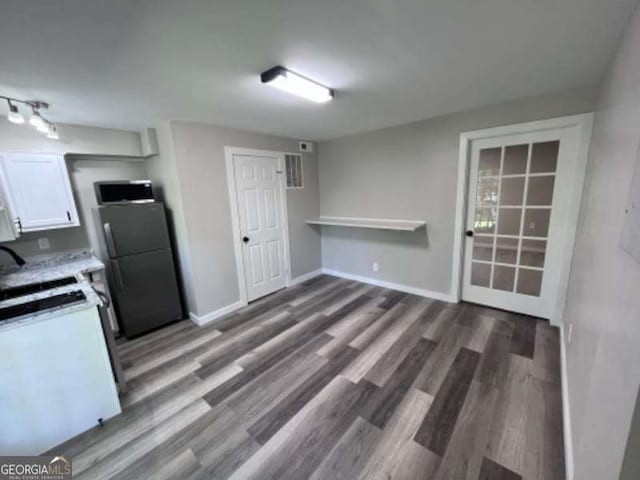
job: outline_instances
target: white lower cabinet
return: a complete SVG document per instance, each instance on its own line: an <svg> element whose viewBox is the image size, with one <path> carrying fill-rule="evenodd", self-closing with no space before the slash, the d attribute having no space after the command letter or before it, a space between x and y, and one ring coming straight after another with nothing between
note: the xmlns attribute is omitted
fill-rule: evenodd
<svg viewBox="0 0 640 480"><path fill-rule="evenodd" d="M80 225L78 216L64 157L60 154L20 153L5 153L0 155L2 170L2 182L9 209L14 218L19 233L77 226Z"/></svg>
<svg viewBox="0 0 640 480"><path fill-rule="evenodd" d="M21 324L0 326L0 350L2 357L0 365L0 456L13 455L38 455L98 424L98 419L107 419L121 412L119 401L97 307L92 306L85 309L69 313L62 313L47 319L27 321Z"/></svg>

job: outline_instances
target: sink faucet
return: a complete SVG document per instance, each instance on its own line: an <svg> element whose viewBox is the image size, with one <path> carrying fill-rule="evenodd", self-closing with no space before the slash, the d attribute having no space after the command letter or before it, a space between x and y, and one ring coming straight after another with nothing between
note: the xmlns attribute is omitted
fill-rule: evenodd
<svg viewBox="0 0 640 480"><path fill-rule="evenodd" d="M0 245L0 250L7 252L8 254L12 256L17 265L21 266L25 264L26 262L22 257L18 255L15 251L8 247Z"/></svg>

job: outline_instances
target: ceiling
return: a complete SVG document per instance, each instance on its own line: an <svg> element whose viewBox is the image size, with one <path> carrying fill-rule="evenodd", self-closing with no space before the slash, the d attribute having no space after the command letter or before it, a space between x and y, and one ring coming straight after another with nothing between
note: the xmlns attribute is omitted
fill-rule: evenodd
<svg viewBox="0 0 640 480"><path fill-rule="evenodd" d="M598 84L637 0L173 0L3 0L0 21L0 94L51 102L50 117L53 121L127 129L142 128L168 119L207 122L314 141L394 125L503 101ZM317 105L261 84L258 73L278 63L337 90L334 101Z"/></svg>

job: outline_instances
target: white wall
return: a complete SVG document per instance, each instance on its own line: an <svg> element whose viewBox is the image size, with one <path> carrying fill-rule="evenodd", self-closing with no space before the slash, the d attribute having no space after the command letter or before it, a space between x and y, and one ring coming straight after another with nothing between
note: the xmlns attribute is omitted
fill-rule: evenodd
<svg viewBox="0 0 640 480"><path fill-rule="evenodd" d="M321 215L427 220L427 238L423 230L413 233L331 227L322 229L322 267L444 294L450 294L459 145L460 132L592 111L596 92L593 88L520 100L385 129L345 137L319 143L319 176ZM372 262L379 263L379 273L372 272Z"/></svg>
<svg viewBox="0 0 640 480"><path fill-rule="evenodd" d="M58 124L59 140L50 140L43 134L26 124L18 125L11 123L4 118L0 118L0 150L7 151L19 150L33 152L58 153L67 153L112 156L137 157L142 155L140 139L138 132L72 125Z"/></svg>
<svg viewBox="0 0 640 480"><path fill-rule="evenodd" d="M59 124L60 141L48 140L46 136L27 125L16 125L3 118L0 121L0 151L22 151L52 153L62 153L75 152L81 155L67 155L67 164L81 223L80 227L76 227L23 234L18 240L5 243L24 257L55 252L89 247L97 250L97 246L91 209L96 205L92 182L100 180L144 178L146 176L144 164L140 158L135 159L129 157L141 155L140 138L137 132ZM40 250L37 243L38 238L48 238L50 245L49 250ZM11 264L12 260L6 255L1 255L0 264Z"/></svg>
<svg viewBox="0 0 640 480"><path fill-rule="evenodd" d="M99 255L98 233L94 221L93 210L98 206L94 190L94 182L106 180L137 180L146 179L147 175L144 162L131 159L106 159L99 157L87 157L80 159L74 157L67 159L67 166L82 227L68 230L81 231L86 237L88 245ZM46 237L50 231L45 232L34 232L28 236L32 237ZM57 234L64 234L64 230L56 230Z"/></svg>
<svg viewBox="0 0 640 480"><path fill-rule="evenodd" d="M636 11L630 22L620 48L609 67L597 105L587 176L578 231L564 323L566 332L569 325L573 325L572 343L566 345L572 432L576 480L601 480L618 478L640 381L640 264L619 247L627 198L640 144L640 12Z"/></svg>

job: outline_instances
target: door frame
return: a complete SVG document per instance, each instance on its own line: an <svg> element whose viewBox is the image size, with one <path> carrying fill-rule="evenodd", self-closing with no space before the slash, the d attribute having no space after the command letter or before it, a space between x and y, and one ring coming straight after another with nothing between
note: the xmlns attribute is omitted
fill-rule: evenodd
<svg viewBox="0 0 640 480"><path fill-rule="evenodd" d="M559 269L560 287L550 320L551 324L559 326L562 322L566 298L581 201L586 172L588 153L593 123L593 113L574 115L465 132L460 133L454 238L451 289L451 295L457 302L461 302L465 248L464 233L467 217L467 212L471 143L476 140L514 134L527 133L563 128L576 128L579 136L576 167L570 194L570 203L568 208L570 221L565 224L564 232L563 258Z"/></svg>
<svg viewBox="0 0 640 480"><path fill-rule="evenodd" d="M242 254L239 209L237 198L234 155L242 155L268 157L278 159L280 170L284 169L284 159L287 152L254 149L241 147L224 146L225 160L232 227L235 261L239 293L240 297L239 302L241 306L248 305L248 300L244 262L244 258ZM282 200L282 209L281 213L283 221L284 235L283 245L285 266L285 288L291 285L291 265L290 256L289 223L285 180L285 175L279 175L280 192Z"/></svg>

